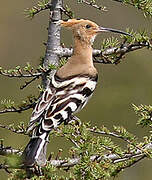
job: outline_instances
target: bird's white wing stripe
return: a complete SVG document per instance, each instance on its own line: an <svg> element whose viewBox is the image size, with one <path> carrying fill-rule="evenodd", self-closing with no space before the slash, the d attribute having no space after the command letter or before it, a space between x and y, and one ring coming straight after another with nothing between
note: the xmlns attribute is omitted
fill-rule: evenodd
<svg viewBox="0 0 152 180"><path fill-rule="evenodd" d="M95 91L94 90L96 86L96 82L94 81L89 81L85 84L84 89L86 87L90 89L91 91Z"/></svg>
<svg viewBox="0 0 152 180"><path fill-rule="evenodd" d="M54 87L58 88L63 86L63 87L68 85L72 83L73 83L73 86L83 83L87 82L86 81L86 77L82 77L78 78L76 77L69 80L66 80L62 82L58 82L54 80L56 79L53 77L52 78L52 83Z"/></svg>
<svg viewBox="0 0 152 180"><path fill-rule="evenodd" d="M68 105L68 107L70 107L72 112L76 111L77 107L77 106L74 102L70 102Z"/></svg>

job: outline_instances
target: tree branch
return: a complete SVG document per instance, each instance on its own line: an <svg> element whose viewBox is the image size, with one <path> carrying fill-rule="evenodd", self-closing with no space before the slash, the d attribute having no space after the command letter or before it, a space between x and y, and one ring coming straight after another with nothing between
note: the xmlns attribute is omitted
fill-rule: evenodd
<svg viewBox="0 0 152 180"><path fill-rule="evenodd" d="M126 53L140 49L146 47L148 47L148 44L145 44L136 43L132 44L128 44L124 45L121 47L113 47L106 49L102 51L103 50L94 49L93 52L93 56L95 57L99 57L111 55L115 53L115 54ZM70 48L61 48L55 51L57 55L58 54L61 57L70 57L72 55L73 51L73 49L72 48L68 49Z"/></svg>
<svg viewBox="0 0 152 180"><path fill-rule="evenodd" d="M141 146L140 148L133 143L132 142L130 139L130 138L123 137L120 133L120 135L113 132L108 132L92 129L91 128L89 129L88 130L93 133L102 135L113 136L113 137L121 139L129 144L133 146L137 149L141 151L143 151L143 149ZM131 139L134 140L134 138Z"/></svg>
<svg viewBox="0 0 152 180"><path fill-rule="evenodd" d="M50 64L58 66L59 62L59 56L55 53L56 51L60 46L60 30L61 28L59 23L58 23L61 19L62 1L63 0L52 0L51 5L49 21L48 34L48 39L46 47L45 57L44 59L43 66L47 69L49 64ZM48 82L45 73L42 78L42 82L45 88L47 86ZM50 76L55 72L53 71L51 71L50 74Z"/></svg>
<svg viewBox="0 0 152 180"><path fill-rule="evenodd" d="M34 107L35 106L35 102L30 104L29 104L23 107L14 108L16 107L14 107L6 109L0 111L0 114L8 113L13 112L22 113L20 112L25 111Z"/></svg>
<svg viewBox="0 0 152 180"><path fill-rule="evenodd" d="M0 155L3 156L7 156L15 154L21 155L22 153L20 150L14 149L13 148L9 146L10 147L6 147L0 146Z"/></svg>
<svg viewBox="0 0 152 180"><path fill-rule="evenodd" d="M49 9L51 9L51 3L43 0L42 1L38 1L37 7L35 6L30 9L28 7L25 11L25 12L27 15L27 17L33 18L34 16L42 11Z"/></svg>
<svg viewBox="0 0 152 180"><path fill-rule="evenodd" d="M38 76L36 77L35 77L29 81L25 81L25 83L21 86L20 87L21 90L25 88L34 81L40 77Z"/></svg>
<svg viewBox="0 0 152 180"><path fill-rule="evenodd" d="M92 161L96 161L99 162L105 159L109 159L112 160L113 163L117 163L122 162L129 160L133 158L141 158L140 160L144 158L145 157L147 156L142 151L138 150L136 152L128 154L126 154L121 158L117 156L119 155L115 154L107 154L102 157L97 155L94 155L90 157L91 162ZM50 160L49 163L54 166L59 167L71 167L79 163L80 162L80 158L78 157L79 158L74 158L67 160ZM145 146L144 150L151 150L152 148L152 143L150 143Z"/></svg>
<svg viewBox="0 0 152 180"><path fill-rule="evenodd" d="M104 50L94 49L93 52L93 56L94 58L98 57L103 59L97 60L99 59L94 59L94 62L97 63L112 64L112 62L107 60L106 57L113 54L119 55L117 61L121 59L123 55L124 55L129 52L144 48L145 47L149 48L149 44L147 43L140 43L136 42L138 43L127 44L123 44L119 47L114 47L108 48ZM33 73L31 72L28 74L24 74L20 72L19 74L13 73L8 73L4 71L0 70L0 75L6 76L12 78L27 78L34 77L32 80L26 83L25 87L36 79L45 74L45 76L52 71L50 70L51 69L47 70L48 68L46 65L46 61L45 64L46 67L43 68L43 70L41 69L42 72L37 73ZM45 58L47 62L48 60L49 62L50 57L49 53L52 54L52 52L57 59L58 59L62 57L67 57L65 58L71 57L73 53L73 49L71 48L62 48L61 46L57 46L59 47L54 49L55 50L50 50L46 49L47 52L48 50L48 55L47 53ZM50 64L54 64L56 65L55 61L51 61L50 59L50 63L48 62ZM22 90L22 87L21 88Z"/></svg>
<svg viewBox="0 0 152 180"><path fill-rule="evenodd" d="M117 169L117 173L123 170L124 169L128 168L132 166L145 158L144 154L143 156L139 157L141 158L136 159L127 165L125 165L121 167L120 167Z"/></svg>
<svg viewBox="0 0 152 180"><path fill-rule="evenodd" d="M92 6L92 7L102 11L107 11L106 8L107 7L101 6L97 6L99 5L95 4L96 3L92 1L90 2L86 0L82 0L82 4L83 3L87 5Z"/></svg>
<svg viewBox="0 0 152 180"><path fill-rule="evenodd" d="M128 0L112 0L120 3L123 3L128 4L135 7L139 10L143 11L145 16L147 15L152 16L152 9L151 8L152 2L148 0L142 0L138 1Z"/></svg>
<svg viewBox="0 0 152 180"><path fill-rule="evenodd" d="M36 73L22 74L13 74L7 73L3 71L0 71L0 75L1 75L11 78L25 78L36 77L37 78L42 75L41 71L40 73Z"/></svg>
<svg viewBox="0 0 152 180"><path fill-rule="evenodd" d="M92 155L90 158L91 161L102 162L100 161L104 160L108 159L112 161L112 163L118 163L133 159L136 159L132 165L136 163L143 159L144 158L146 158L146 153L143 152L139 150L136 150L138 151L132 153L126 154L122 157L120 157L116 154L105 154L105 155L101 157L100 155ZM70 158L65 160L57 159L52 159L47 162L54 166L60 168L71 167L75 166L75 165L80 163L81 158L79 157L75 158ZM20 155L23 153L19 150L17 150L10 147L0 147L0 155L4 156L13 155L11 154L16 154ZM146 145L145 144L144 151L151 150L152 150L152 143L150 143ZM25 167L21 166L17 168L23 168ZM10 168L12 167L8 167L6 168ZM130 166L127 167L130 167L131 165Z"/></svg>
<svg viewBox="0 0 152 180"><path fill-rule="evenodd" d="M30 135L26 132L26 128L25 127L21 127L21 125L16 128L12 127L14 126L8 125L9 126L0 124L0 128L6 129L14 133L19 134L28 135L28 136Z"/></svg>

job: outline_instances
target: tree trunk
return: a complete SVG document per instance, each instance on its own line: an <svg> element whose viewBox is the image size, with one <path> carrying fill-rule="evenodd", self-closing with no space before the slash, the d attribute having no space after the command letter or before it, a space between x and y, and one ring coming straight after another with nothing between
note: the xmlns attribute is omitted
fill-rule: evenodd
<svg viewBox="0 0 152 180"><path fill-rule="evenodd" d="M58 65L59 61L59 57L56 52L59 47L60 49L60 29L61 29L59 24L59 20L61 20L61 16L62 0L52 0L52 2L50 2L50 15L49 20L48 35L48 39L47 43L45 56L44 60L43 65L45 68L48 68L49 64L51 64ZM40 165L45 165L46 161L46 151L47 145L48 143L45 144L44 152L44 156L40 158L38 158L37 163ZM49 82L49 81L47 78L46 74L44 74L42 78L42 83L45 89ZM54 71L55 70L51 71L50 76L51 77L54 72Z"/></svg>
<svg viewBox="0 0 152 180"><path fill-rule="evenodd" d="M59 58L56 52L57 50L60 46L60 30L61 28L58 22L61 20L61 11L63 3L63 0L52 0L50 3L50 15L49 20L48 35L48 39L47 43L45 56L43 64L45 68L47 68L49 64L58 65L59 63ZM46 75L44 75L42 80L42 84L43 84L45 88L48 83L48 79L47 81ZM52 70L50 76L55 72L53 71Z"/></svg>

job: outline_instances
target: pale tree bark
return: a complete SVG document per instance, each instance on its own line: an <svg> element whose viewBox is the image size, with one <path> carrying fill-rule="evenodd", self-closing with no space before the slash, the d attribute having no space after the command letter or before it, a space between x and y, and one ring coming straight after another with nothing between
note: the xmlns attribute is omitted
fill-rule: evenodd
<svg viewBox="0 0 152 180"><path fill-rule="evenodd" d="M62 2L63 4L62 0L52 0L49 5L50 9L49 25L48 30L48 38L46 47L46 51L44 60L43 65L46 69L48 68L49 64L58 65L59 63L59 57L56 52L59 47L60 49L60 28L61 30L59 23L58 23L60 19L61 21L61 16ZM45 164L46 160L46 155L47 145L48 143L45 144L44 152L44 156L39 158L37 161L39 165L41 165ZM42 84L44 87L45 88L49 83L49 81L45 73L42 77ZM50 74L50 78L54 72L55 71L51 71Z"/></svg>
<svg viewBox="0 0 152 180"><path fill-rule="evenodd" d="M49 21L48 34L48 38L46 47L46 51L44 60L43 64L46 69L50 63L51 64L58 65L59 63L59 57L57 53L56 53L57 51L60 47L60 30L61 28L59 23L58 23L61 18L61 11L63 4L63 0L52 0L50 3L50 14ZM47 84L47 79L45 75L44 74L42 82L44 85L45 87ZM50 75L52 75L53 71L52 70Z"/></svg>

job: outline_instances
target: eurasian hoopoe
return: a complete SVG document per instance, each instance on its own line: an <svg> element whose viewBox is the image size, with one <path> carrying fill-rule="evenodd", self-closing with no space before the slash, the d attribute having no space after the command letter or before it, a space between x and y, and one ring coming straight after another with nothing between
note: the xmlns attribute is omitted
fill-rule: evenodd
<svg viewBox="0 0 152 180"><path fill-rule="evenodd" d="M72 19L67 21L61 21L61 26L66 27L72 30L74 37L74 49L72 57L68 61L65 65L60 68L52 77L49 84L46 89L36 106L34 110L29 124L28 131L33 131L33 135L30 141L26 147L22 155L24 164L27 166L31 166L37 163L41 162L45 164L46 156L46 147L48 143L49 133L52 129L56 128L63 122L67 122L71 120L74 114L81 110L86 104L92 95L95 89L97 83L98 75L97 71L93 64L92 55L92 44L97 34L104 31L109 31L126 35L130 35L124 32L113 29L100 27L95 23L91 21L82 19L80 20Z"/></svg>

